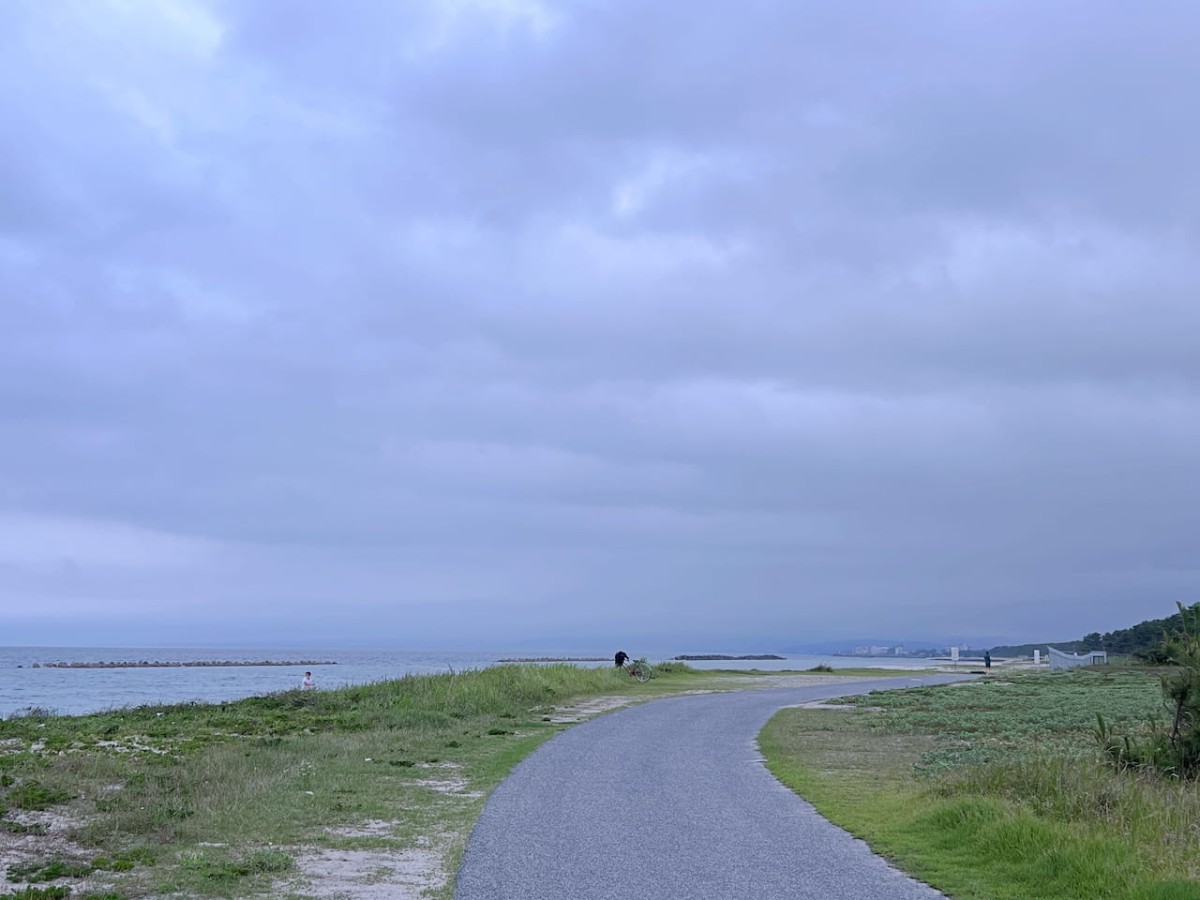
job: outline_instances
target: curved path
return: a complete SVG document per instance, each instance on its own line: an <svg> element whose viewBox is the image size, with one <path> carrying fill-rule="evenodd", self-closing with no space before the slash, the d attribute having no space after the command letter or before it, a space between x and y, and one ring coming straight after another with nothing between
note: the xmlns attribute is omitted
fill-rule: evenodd
<svg viewBox="0 0 1200 900"><path fill-rule="evenodd" d="M643 900L933 900L944 896L890 867L864 844L819 816L812 807L778 782L763 765L754 740L765 723L780 707L854 693L960 680L958 676L927 676L678 697L650 702L583 723L553 738L520 764L491 796L470 838L457 883L456 900L611 900L616 897Z"/></svg>

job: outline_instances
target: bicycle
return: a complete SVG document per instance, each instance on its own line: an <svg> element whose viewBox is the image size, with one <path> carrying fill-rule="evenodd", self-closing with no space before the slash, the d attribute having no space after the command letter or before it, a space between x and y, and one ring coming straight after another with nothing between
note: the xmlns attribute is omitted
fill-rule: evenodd
<svg viewBox="0 0 1200 900"><path fill-rule="evenodd" d="M645 659L625 663L623 667L633 679L640 683L647 683L654 675L653 671Z"/></svg>

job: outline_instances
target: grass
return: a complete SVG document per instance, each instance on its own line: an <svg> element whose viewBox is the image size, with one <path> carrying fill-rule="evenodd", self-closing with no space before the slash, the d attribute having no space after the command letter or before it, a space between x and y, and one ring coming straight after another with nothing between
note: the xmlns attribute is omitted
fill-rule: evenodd
<svg viewBox="0 0 1200 900"><path fill-rule="evenodd" d="M813 803L821 813L863 839L911 873L955 897L1000 900L1107 897L1134 900L1200 900L1200 795L1197 785L1113 771L1101 763L1092 733L1097 711L1122 728L1136 728L1160 708L1158 682L1147 672L1125 671L1106 673L1084 671L1066 674L1033 674L987 679L965 685L877 693L838 701L859 707L850 711L799 709L780 711L759 736L762 749L774 774Z"/></svg>
<svg viewBox="0 0 1200 900"><path fill-rule="evenodd" d="M88 871L90 881L121 898L175 895L229 897L279 894L272 885L293 870L296 848L367 846L396 850L435 843L453 872L486 795L521 758L564 727L549 720L551 708L593 695L622 694L637 700L694 687L706 678L682 665L658 669L659 677L642 686L621 672L564 665L511 665L455 674L418 676L330 691L292 691L225 704L153 706L81 716L55 716L43 711L0 722L0 838L38 833L40 810L70 818L70 853L55 858L47 842L47 858L9 876L39 891L45 883ZM354 828L370 821L394 823L386 834L360 838L334 835L328 828ZM455 790L433 790L427 783L452 771ZM433 895L450 897L451 882Z"/></svg>

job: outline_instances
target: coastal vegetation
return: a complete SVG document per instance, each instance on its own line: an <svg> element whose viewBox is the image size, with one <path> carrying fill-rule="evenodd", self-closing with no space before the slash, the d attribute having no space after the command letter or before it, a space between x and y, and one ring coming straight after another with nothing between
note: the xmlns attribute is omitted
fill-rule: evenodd
<svg viewBox="0 0 1200 900"><path fill-rule="evenodd" d="M1150 717L1163 709L1159 671L1129 670L1012 674L956 685L877 693L831 701L848 709L786 709L774 716L759 738L771 771L833 820L911 873L955 897L1000 900L1109 897L1136 900L1200 900L1200 793L1195 782L1163 776L1146 768L1108 766L1097 743L1097 713L1112 731L1147 736Z"/></svg>
<svg viewBox="0 0 1200 900"><path fill-rule="evenodd" d="M1200 776L1200 606L1187 608L1179 605L1179 628L1163 640L1155 657L1171 665L1159 678L1165 717L1163 722L1156 716L1151 717L1147 734L1140 737L1119 734L1110 727L1101 713L1097 713L1097 738L1106 754L1118 770L1147 769L1171 777L1194 779Z"/></svg>
<svg viewBox="0 0 1200 900"><path fill-rule="evenodd" d="M427 896L448 897L456 863L488 791L528 752L576 719L562 710L590 697L613 705L688 688L698 676L678 662L658 669L659 678L644 686L614 668L587 669L569 665L499 666L478 671L406 678L328 691L291 691L229 703L149 706L82 716L55 716L41 709L0 722L0 841L11 895L110 899L154 896L303 896L304 855L335 851L379 862L416 854L434 867L422 875Z"/></svg>
<svg viewBox="0 0 1200 900"><path fill-rule="evenodd" d="M1164 618L1146 620L1124 629L1118 629L1106 633L1092 632L1077 640L996 646L991 648L992 655L998 657L1019 657L1030 656L1035 649L1055 648L1067 652L1082 652L1088 650L1106 650L1110 655L1131 656L1151 662L1162 662L1161 650L1164 635L1179 632L1184 626L1184 614L1200 615L1200 602L1189 607L1180 605L1177 613Z"/></svg>

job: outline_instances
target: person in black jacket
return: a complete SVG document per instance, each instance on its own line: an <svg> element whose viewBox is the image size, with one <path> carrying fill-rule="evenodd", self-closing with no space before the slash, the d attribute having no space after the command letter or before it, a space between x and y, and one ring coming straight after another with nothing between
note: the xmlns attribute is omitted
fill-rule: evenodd
<svg viewBox="0 0 1200 900"><path fill-rule="evenodd" d="M627 654L623 650L617 652L614 658L616 667L623 667L625 663L629 658Z"/></svg>

